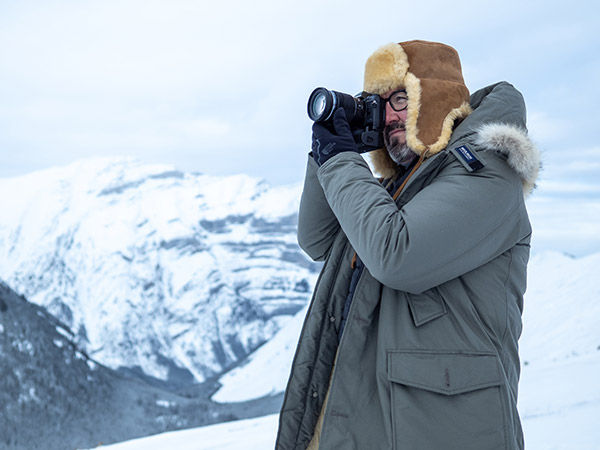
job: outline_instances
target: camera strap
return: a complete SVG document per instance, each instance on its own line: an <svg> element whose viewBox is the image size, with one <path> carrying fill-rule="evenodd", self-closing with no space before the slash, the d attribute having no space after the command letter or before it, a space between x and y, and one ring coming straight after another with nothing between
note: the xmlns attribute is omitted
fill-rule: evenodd
<svg viewBox="0 0 600 450"><path fill-rule="evenodd" d="M426 155L429 151L427 150L420 154L419 159L412 169L410 173L406 177L402 183L393 196L393 200L396 200L409 180L419 167L420 167L424 160Z"/></svg>

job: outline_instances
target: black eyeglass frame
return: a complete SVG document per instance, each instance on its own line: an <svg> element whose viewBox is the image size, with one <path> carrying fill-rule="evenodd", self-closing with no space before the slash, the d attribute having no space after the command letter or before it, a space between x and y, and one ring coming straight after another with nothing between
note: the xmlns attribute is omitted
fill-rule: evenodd
<svg viewBox="0 0 600 450"><path fill-rule="evenodd" d="M401 92L405 93L406 95L406 90L404 89L393 91L387 99L384 99L384 103L389 103L392 110L397 111L395 112L400 112L408 108L408 97L406 97L407 103L404 107L400 109L396 109L392 104L390 100L393 96Z"/></svg>

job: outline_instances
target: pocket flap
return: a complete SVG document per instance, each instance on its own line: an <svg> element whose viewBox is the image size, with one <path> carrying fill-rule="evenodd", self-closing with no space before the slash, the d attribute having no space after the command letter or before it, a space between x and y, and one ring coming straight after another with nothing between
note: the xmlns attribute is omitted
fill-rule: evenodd
<svg viewBox="0 0 600 450"><path fill-rule="evenodd" d="M481 352L464 352L417 351L388 351L388 379L393 382L419 388L446 395L453 395L502 384L502 379L499 364L496 354Z"/></svg>
<svg viewBox="0 0 600 450"><path fill-rule="evenodd" d="M415 326L419 327L435 319L444 315L448 312L445 304L439 295L436 290L430 290L418 295L409 294L408 299L409 306Z"/></svg>

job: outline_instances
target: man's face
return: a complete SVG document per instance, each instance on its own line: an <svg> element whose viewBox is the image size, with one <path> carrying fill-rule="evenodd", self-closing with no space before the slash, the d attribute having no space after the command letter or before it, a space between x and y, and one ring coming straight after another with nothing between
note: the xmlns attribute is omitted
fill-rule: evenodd
<svg viewBox="0 0 600 450"><path fill-rule="evenodd" d="M406 142L406 135L405 126L407 115L407 108L400 111L395 110L388 101L386 104L386 112L385 127L383 132L385 145L388 152L393 161L400 165L408 166L417 156L408 146ZM385 93L382 98L388 100L392 95L396 97L402 97L406 98L406 93L393 90Z"/></svg>

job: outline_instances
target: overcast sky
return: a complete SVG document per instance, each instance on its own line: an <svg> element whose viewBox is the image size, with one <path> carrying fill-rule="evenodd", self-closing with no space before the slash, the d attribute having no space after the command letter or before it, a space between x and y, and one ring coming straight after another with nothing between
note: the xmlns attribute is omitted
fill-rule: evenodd
<svg viewBox="0 0 600 450"><path fill-rule="evenodd" d="M461 56L465 80L471 91L507 79L523 92L527 104L530 135L543 151L544 169L531 205L535 222L544 224L550 234L545 238L554 246L554 230L562 226L561 241L578 238L578 244L564 247L578 253L600 250L600 145L597 141L600 67L599 9L593 1L442 1L419 2L282 0L234 1L174 0L0 0L0 177L10 177L92 156L133 156L150 163L173 163L178 169L218 175L244 173L267 179L274 186L302 181L311 132L305 108L308 95L318 85L354 94L361 91L365 59L382 44L414 39L440 41L454 46ZM587 234L581 235L582 224L587 224ZM593 249L587 245L595 235Z"/></svg>
<svg viewBox="0 0 600 450"><path fill-rule="evenodd" d="M310 123L305 113L307 97L314 87L321 85L354 94L362 89L364 61L380 44L417 38L445 42L459 49L466 81L472 92L495 81L508 80L524 93L527 102L531 136L548 152L560 152L568 160L590 159L599 174L600 150L597 141L600 67L599 10L590 2L503 2L433 1L416 2L350 1L280 1L106 0L18 1L0 0L0 177L10 176L91 156L132 155L149 162L173 163L181 169L215 174L246 173L262 177L275 184L299 181L303 176L306 152L310 144Z"/></svg>

